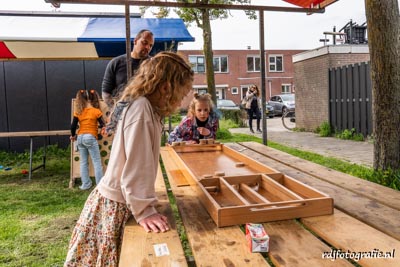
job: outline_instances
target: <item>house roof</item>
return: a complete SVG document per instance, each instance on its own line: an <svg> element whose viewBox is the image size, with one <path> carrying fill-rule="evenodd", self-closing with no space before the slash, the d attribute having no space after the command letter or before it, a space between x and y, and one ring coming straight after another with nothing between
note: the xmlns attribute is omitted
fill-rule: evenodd
<svg viewBox="0 0 400 267"><path fill-rule="evenodd" d="M0 58L80 58L113 57L119 55L124 54L126 50L125 39L126 29L125 22L125 18L73 18L51 17L24 17L6 16L0 18L0 23L2 26L0 30ZM155 44L153 48L154 53L161 50L170 49L176 50L178 42L185 42L194 41L181 19L156 19L130 18L131 38L132 41L140 30L145 29L151 30L154 34L155 40Z"/></svg>

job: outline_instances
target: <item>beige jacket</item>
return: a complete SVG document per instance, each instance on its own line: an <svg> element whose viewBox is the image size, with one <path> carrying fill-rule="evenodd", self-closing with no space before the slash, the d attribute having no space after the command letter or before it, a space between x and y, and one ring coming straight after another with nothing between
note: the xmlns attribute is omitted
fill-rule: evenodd
<svg viewBox="0 0 400 267"><path fill-rule="evenodd" d="M251 107L251 103L253 98L255 97L257 98L257 102L258 108L261 108L261 99L255 95L256 94L249 92L251 91L247 91L246 93L245 100L246 98L246 103L245 107L246 109L250 109Z"/></svg>
<svg viewBox="0 0 400 267"><path fill-rule="evenodd" d="M121 203L125 203L131 211L137 222L157 212L154 206L157 201L155 194L155 181L158 169L160 142L162 128L161 119L154 111L149 101L144 97L140 97L125 109L118 124L113 141L107 171L98 186L98 190L104 197Z"/></svg>

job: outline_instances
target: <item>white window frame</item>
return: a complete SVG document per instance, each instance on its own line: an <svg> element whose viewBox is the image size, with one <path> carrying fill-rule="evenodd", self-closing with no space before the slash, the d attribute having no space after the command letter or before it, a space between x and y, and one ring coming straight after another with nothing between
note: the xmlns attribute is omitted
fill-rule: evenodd
<svg viewBox="0 0 400 267"><path fill-rule="evenodd" d="M269 72L284 72L284 61L283 55L268 55ZM282 65L280 70L277 70L277 58L281 57L281 65ZM271 62L272 57L274 60L274 62ZM272 68L274 69L271 69Z"/></svg>
<svg viewBox="0 0 400 267"><path fill-rule="evenodd" d="M242 93L241 97L241 101L246 95L247 91L250 87L252 85L242 85L241 88L241 95Z"/></svg>
<svg viewBox="0 0 400 267"><path fill-rule="evenodd" d="M229 71L229 67L228 56L224 55L219 55L221 56L214 56L213 58L214 72L217 73L228 73ZM221 69L222 60L220 59L225 58L226 58L226 71L221 71L222 67ZM215 64L215 60L218 59L218 67L216 70Z"/></svg>
<svg viewBox="0 0 400 267"><path fill-rule="evenodd" d="M246 64L247 72L260 72L261 70L261 57L258 55L247 55L246 60ZM253 65L251 70L250 71L248 62L249 58L252 58L253 60L253 64L251 65ZM260 66L256 66L256 59L258 59L260 64L258 65ZM257 69L258 67L258 71Z"/></svg>
<svg viewBox="0 0 400 267"><path fill-rule="evenodd" d="M239 93L238 87L231 87L231 94L238 95L236 94L240 94Z"/></svg>
<svg viewBox="0 0 400 267"><path fill-rule="evenodd" d="M189 61L192 67L192 70L196 73L204 73L206 72L205 61L205 57L202 55L189 55ZM199 71L199 66L202 67L203 67L203 71ZM204 62L199 62L199 59L202 59L203 61ZM195 58L195 60L191 60L194 58Z"/></svg>
<svg viewBox="0 0 400 267"><path fill-rule="evenodd" d="M291 89L292 85L290 84L282 84L281 87L281 93L284 94L288 94L292 93L291 91L292 87Z"/></svg>
<svg viewBox="0 0 400 267"><path fill-rule="evenodd" d="M200 88L196 88L194 89L197 93L201 95L202 94L204 94L208 92L208 89L206 87L202 87Z"/></svg>

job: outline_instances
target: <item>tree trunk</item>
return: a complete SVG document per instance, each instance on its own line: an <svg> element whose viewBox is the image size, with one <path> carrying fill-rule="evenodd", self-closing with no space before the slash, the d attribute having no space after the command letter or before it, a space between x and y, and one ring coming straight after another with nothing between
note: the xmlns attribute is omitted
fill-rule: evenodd
<svg viewBox="0 0 400 267"><path fill-rule="evenodd" d="M204 9L202 10L203 28L203 33L204 43L203 50L205 58L206 70L207 83L208 89L208 93L210 93L212 97L213 102L216 104L216 99L217 101L216 95L215 82L213 62L212 36L210 21L210 19L209 10Z"/></svg>
<svg viewBox="0 0 400 267"><path fill-rule="evenodd" d="M391 169L396 170L400 169L400 139L399 137L400 129L400 27L399 8L397 0L365 0L368 32L368 37L371 65L372 93L373 126L374 138L374 169L380 169L384 170Z"/></svg>

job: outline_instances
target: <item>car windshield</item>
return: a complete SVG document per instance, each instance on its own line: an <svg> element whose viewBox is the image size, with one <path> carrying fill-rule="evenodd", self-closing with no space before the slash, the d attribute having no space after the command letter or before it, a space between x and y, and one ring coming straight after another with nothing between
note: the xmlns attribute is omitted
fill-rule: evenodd
<svg viewBox="0 0 400 267"><path fill-rule="evenodd" d="M285 95L281 95L282 100L285 101L294 101L294 94L289 94Z"/></svg>
<svg viewBox="0 0 400 267"><path fill-rule="evenodd" d="M229 100L217 100L217 106L231 107L235 107L236 105L233 101Z"/></svg>

